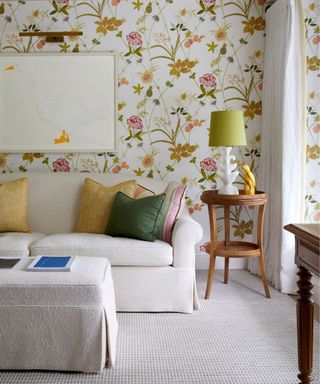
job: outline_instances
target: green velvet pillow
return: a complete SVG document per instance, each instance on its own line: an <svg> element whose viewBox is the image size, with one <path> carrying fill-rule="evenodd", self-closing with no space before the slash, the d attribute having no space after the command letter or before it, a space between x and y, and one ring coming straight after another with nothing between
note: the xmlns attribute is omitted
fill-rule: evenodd
<svg viewBox="0 0 320 384"><path fill-rule="evenodd" d="M165 194L161 195L151 196L135 200L120 192L118 192L113 202L106 231L106 234L113 236L134 238L147 241L154 241L159 230L160 221L162 216L162 208L165 197Z"/></svg>

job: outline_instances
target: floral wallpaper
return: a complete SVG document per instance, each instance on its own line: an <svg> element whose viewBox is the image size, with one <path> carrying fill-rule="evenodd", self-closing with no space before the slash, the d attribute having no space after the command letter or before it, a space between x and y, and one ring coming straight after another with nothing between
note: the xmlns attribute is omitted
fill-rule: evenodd
<svg viewBox="0 0 320 384"><path fill-rule="evenodd" d="M306 41L307 79L307 137L306 160L306 201L305 218L306 222L320 222L320 171L319 167L320 153L320 66L320 54L319 50L320 46L320 5L318 1L309 1L304 1L305 9Z"/></svg>
<svg viewBox="0 0 320 384"><path fill-rule="evenodd" d="M220 156L219 148L209 149L208 144L208 129L211 111L225 109L242 109L244 113L248 147L238 147L233 150L239 164L246 162L257 177L259 168L260 144L260 122L262 110L261 95L263 84L263 54L265 29L264 12L264 0L236 0L232 1L212 0L102 0L80 1L66 0L44 1L20 1L0 1L0 53L87 52L113 51L119 53L118 98L118 109L119 151L115 153L72 153L50 154L46 153L0 154L0 172L44 170L59 172L101 172L124 173L179 181L188 186L187 205L190 212L205 228L205 241L209 238L207 211L200 200L202 190L212 188L216 181L217 160ZM319 40L317 20L318 3L305 0L307 16L306 22L308 33L308 76L310 80L308 108L308 170L306 220L319 220L319 178L315 178L315 169L319 160L319 91L315 86L314 78L319 77ZM242 211L236 207L232 210L233 234L235 238L242 239L253 234L253 210ZM63 43L47 44L43 38L19 37L19 31L69 30L83 31L83 36L68 36ZM237 179L239 188L243 180L242 176ZM205 251L205 242L200 247L200 251Z"/></svg>

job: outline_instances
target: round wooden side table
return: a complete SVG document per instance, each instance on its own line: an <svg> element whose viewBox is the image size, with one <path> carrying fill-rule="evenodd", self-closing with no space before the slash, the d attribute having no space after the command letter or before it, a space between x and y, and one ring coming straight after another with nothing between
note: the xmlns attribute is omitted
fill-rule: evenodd
<svg viewBox="0 0 320 384"><path fill-rule="evenodd" d="M229 271L229 258L255 257L259 257L259 268L265 292L266 297L270 298L270 292L267 280L265 275L265 271L263 247L263 232L264 216L268 197L263 191L256 191L256 195L245 195L243 190L239 190L239 195L234 195L218 194L218 190L207 190L202 193L201 198L202 202L208 205L210 228L210 243L208 253L210 253L210 259L207 283L205 295L205 299L209 299L214 275L215 263L216 256L220 256L225 258L224 273L224 283L227 284ZM230 206L240 206L255 207L259 205L257 235L257 242L253 243L241 241L230 241ZM217 225L216 208L223 205L224 211L224 241L217 241Z"/></svg>

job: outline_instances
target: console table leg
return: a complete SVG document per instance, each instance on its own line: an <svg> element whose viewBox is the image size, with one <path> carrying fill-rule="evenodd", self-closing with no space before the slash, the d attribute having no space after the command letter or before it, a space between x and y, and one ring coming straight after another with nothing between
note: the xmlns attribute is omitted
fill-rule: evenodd
<svg viewBox="0 0 320 384"><path fill-rule="evenodd" d="M229 257L225 257L224 273L224 284L227 284L228 283L229 269Z"/></svg>
<svg viewBox="0 0 320 384"><path fill-rule="evenodd" d="M297 303L297 323L298 345L298 358L299 370L298 379L300 380L299 384L308 384L312 382L313 349L313 316L314 307L313 309L312 290L313 286L311 281L312 273L302 266L299 266L299 270L297 274L299 277L297 284L299 288L297 292L299 296Z"/></svg>
<svg viewBox="0 0 320 384"><path fill-rule="evenodd" d="M210 297L211 290L215 267L215 260L216 256L213 254L210 255L210 260L208 274L206 290L205 295L205 299L209 299Z"/></svg>

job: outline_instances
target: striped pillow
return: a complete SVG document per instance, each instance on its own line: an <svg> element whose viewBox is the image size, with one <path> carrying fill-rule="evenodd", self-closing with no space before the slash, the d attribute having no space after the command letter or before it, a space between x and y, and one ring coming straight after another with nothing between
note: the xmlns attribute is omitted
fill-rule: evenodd
<svg viewBox="0 0 320 384"><path fill-rule="evenodd" d="M172 236L173 229L175 222L181 214L183 210L185 203L185 197L186 187L176 182L169 182L169 183L165 191L166 197L163 204L162 209L162 218L160 224L160 228L157 238L171 244Z"/></svg>

